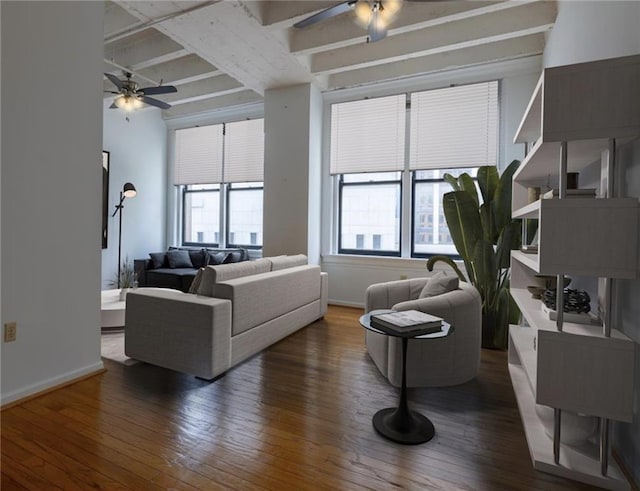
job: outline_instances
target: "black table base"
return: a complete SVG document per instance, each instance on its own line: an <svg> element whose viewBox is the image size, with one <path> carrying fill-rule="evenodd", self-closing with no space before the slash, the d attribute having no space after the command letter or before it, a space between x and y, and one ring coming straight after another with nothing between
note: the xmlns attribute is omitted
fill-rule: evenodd
<svg viewBox="0 0 640 491"><path fill-rule="evenodd" d="M406 363L408 339L403 337L402 340L402 381L399 404L397 408L388 408L378 411L373 418L373 427L378 433L392 441L398 443L411 445L424 443L432 439L435 433L434 427L429 419L415 411L409 410L407 400L406 371Z"/></svg>
<svg viewBox="0 0 640 491"><path fill-rule="evenodd" d="M373 418L373 428L380 434L388 439L397 443L412 445L424 443L432 439L435 433L434 427L430 420L421 414L414 411L409 411L407 415L399 415L400 408L389 408L378 411Z"/></svg>

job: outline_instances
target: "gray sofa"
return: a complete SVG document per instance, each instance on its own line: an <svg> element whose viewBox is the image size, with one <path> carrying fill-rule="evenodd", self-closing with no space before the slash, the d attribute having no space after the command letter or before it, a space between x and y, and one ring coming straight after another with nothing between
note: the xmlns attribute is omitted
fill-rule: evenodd
<svg viewBox="0 0 640 491"><path fill-rule="evenodd" d="M417 310L441 317L455 327L453 333L449 337L429 340L410 339L408 343L407 352L407 387L447 386L461 384L475 377L479 369L481 348L481 299L476 287L461 281L457 289L431 297L419 298L429 278L417 278L383 283L372 285L366 290L365 307L366 312L379 309L410 310ZM401 339L371 332L366 330L366 343L369 354L380 371L395 387L401 385L402 364Z"/></svg>
<svg viewBox="0 0 640 491"><path fill-rule="evenodd" d="M158 290L138 290L128 294L125 317L125 354L132 358L206 379L212 379L283 338L324 316L327 309L328 277L316 266L307 264L306 255L273 257L239 263L205 267L195 281L199 283L197 294Z"/></svg>

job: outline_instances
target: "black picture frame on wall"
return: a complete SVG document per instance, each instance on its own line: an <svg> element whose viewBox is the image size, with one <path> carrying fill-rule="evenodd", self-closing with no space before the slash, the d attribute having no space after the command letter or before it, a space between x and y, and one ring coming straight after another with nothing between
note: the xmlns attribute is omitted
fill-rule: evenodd
<svg viewBox="0 0 640 491"><path fill-rule="evenodd" d="M110 160L110 152L102 150L102 171L103 185L102 208L102 249L106 249L108 246L108 230L109 208L109 182Z"/></svg>

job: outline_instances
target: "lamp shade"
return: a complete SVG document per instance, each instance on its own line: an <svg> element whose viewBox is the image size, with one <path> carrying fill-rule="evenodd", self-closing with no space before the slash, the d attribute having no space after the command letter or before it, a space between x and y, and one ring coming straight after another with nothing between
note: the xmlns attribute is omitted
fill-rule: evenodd
<svg viewBox="0 0 640 491"><path fill-rule="evenodd" d="M135 186L132 183L128 182L124 184L123 189L123 195L128 198L136 197L137 193Z"/></svg>

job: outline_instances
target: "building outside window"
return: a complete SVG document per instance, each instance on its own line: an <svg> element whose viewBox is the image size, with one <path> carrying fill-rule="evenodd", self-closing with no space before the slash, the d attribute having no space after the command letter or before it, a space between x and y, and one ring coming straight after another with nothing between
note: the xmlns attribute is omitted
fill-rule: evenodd
<svg viewBox="0 0 640 491"><path fill-rule="evenodd" d="M255 119L208 126L176 130L175 184L179 187L182 197L182 224L181 233L183 245L203 245L207 246L260 248L262 243L263 177L264 143L264 119Z"/></svg>
<svg viewBox="0 0 640 491"><path fill-rule="evenodd" d="M443 178L446 173L456 176L466 172L476 179L479 166L497 164L498 106L498 81L333 104L331 108L331 172L338 181L338 198L337 249L339 253L354 254L401 255L401 237L411 237L411 256L422 257L437 254L457 255L448 229L442 206L442 196L453 189ZM403 221L402 203L411 203L410 221ZM402 186L403 182L410 182L411 186Z"/></svg>

